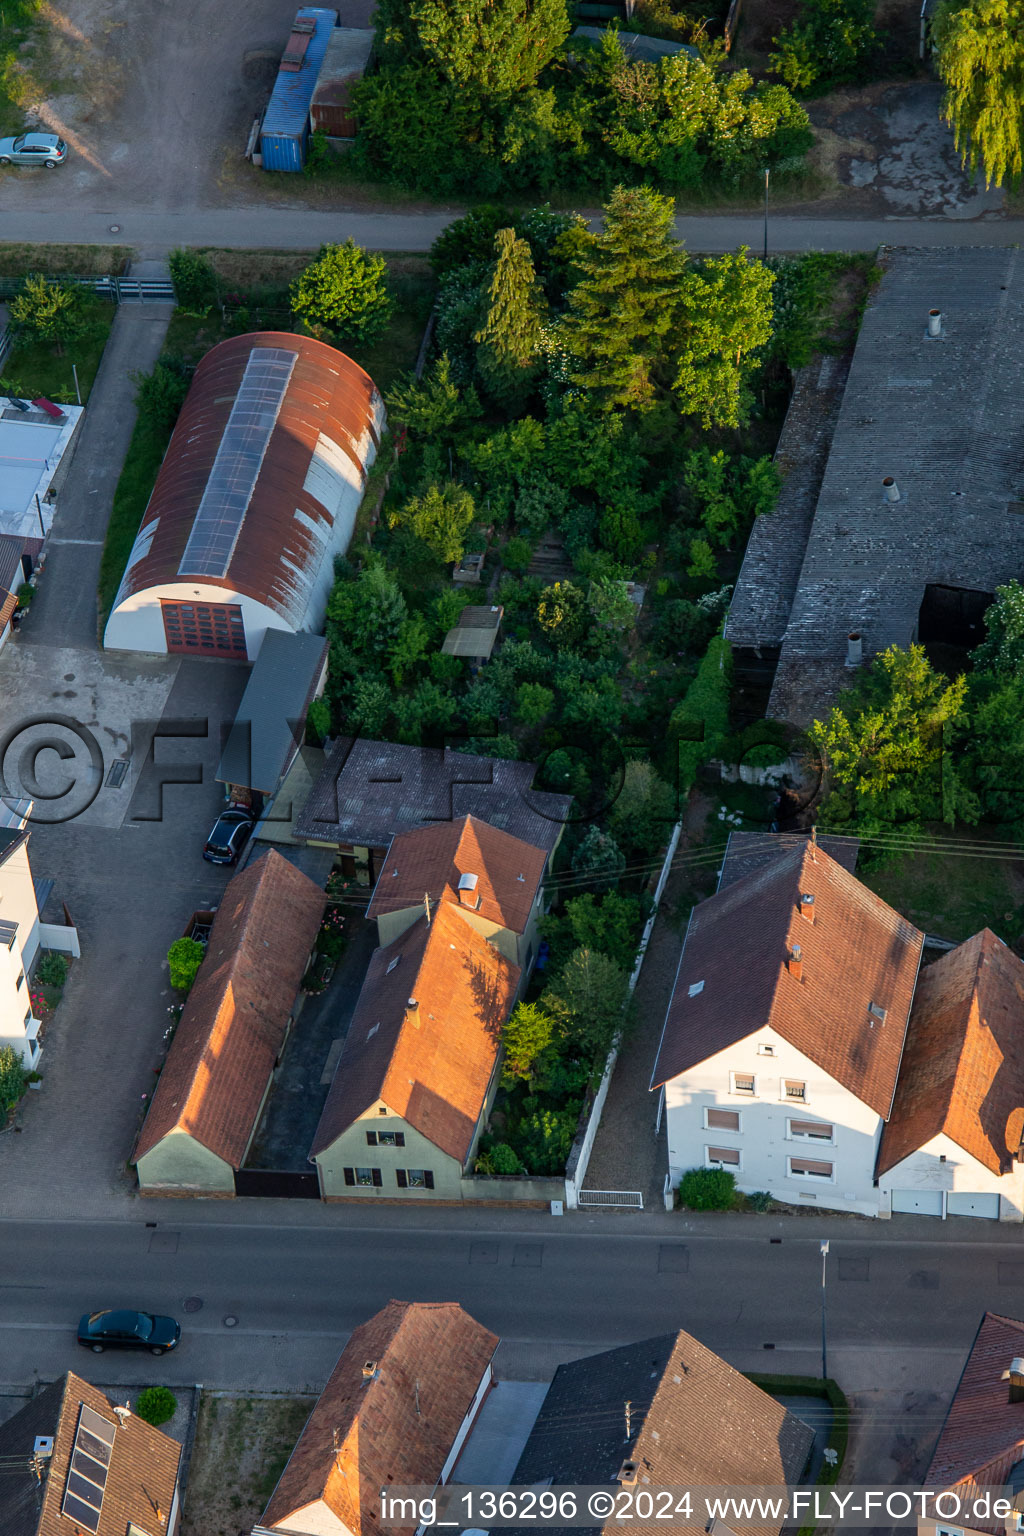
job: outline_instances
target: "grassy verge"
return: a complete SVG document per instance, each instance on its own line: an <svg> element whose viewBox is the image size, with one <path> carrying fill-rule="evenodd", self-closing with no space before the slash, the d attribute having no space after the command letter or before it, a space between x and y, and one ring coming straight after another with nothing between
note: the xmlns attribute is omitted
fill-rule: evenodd
<svg viewBox="0 0 1024 1536"><path fill-rule="evenodd" d="M182 1526L182 1536L234 1536L235 1531L251 1529L261 1515L312 1408L315 1398L295 1395L266 1398L202 1396Z"/></svg>
<svg viewBox="0 0 1024 1536"><path fill-rule="evenodd" d="M86 402L101 361L115 314L115 306L107 301L93 298L89 305L89 328L78 340L66 344L63 354L58 354L54 343L27 337L15 345L4 364L3 373L11 388L11 392L30 399L43 395L59 403L77 403L72 365L76 366L82 403Z"/></svg>
<svg viewBox="0 0 1024 1536"><path fill-rule="evenodd" d="M37 245L0 242L0 278L21 277L27 272L39 272L50 275L122 275L133 253L132 248L124 246L63 245Z"/></svg>
<svg viewBox="0 0 1024 1536"><path fill-rule="evenodd" d="M104 543L99 580L98 599L101 632L115 597L171 434L171 428L156 425L140 416L137 420L115 494Z"/></svg>

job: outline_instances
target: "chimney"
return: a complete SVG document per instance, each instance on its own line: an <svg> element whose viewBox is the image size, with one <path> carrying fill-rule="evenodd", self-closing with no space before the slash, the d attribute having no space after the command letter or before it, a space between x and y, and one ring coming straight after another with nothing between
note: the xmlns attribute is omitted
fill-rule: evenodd
<svg viewBox="0 0 1024 1536"><path fill-rule="evenodd" d="M377 1373L378 1362L374 1360L365 1361L362 1368L362 1375L364 1383L374 1379Z"/></svg>
<svg viewBox="0 0 1024 1536"><path fill-rule="evenodd" d="M885 476L882 482L884 495L886 500L891 503L895 503L900 501L900 491L893 477L891 476Z"/></svg>
<svg viewBox="0 0 1024 1536"><path fill-rule="evenodd" d="M418 999L414 997L409 997L407 1000L407 1010L414 1013L418 1008Z"/></svg>
<svg viewBox="0 0 1024 1536"><path fill-rule="evenodd" d="M635 1462L627 1460L623 1462L619 1470L617 1478L620 1485L624 1487L631 1487L635 1486L637 1482L638 1470Z"/></svg>
<svg viewBox="0 0 1024 1536"><path fill-rule="evenodd" d="M863 657L863 646L862 635L858 630L848 633L847 640L847 649L846 666L855 667L861 664Z"/></svg>
<svg viewBox="0 0 1024 1536"><path fill-rule="evenodd" d="M1011 1362L1009 1370L1002 1373L1002 1380L1008 1381L1008 1403L1024 1403L1024 1358L1015 1357Z"/></svg>
<svg viewBox="0 0 1024 1536"><path fill-rule="evenodd" d="M804 919L813 923L815 919L815 898L813 894L809 893L801 893L800 898L799 907L801 915Z"/></svg>
<svg viewBox="0 0 1024 1536"><path fill-rule="evenodd" d="M936 309L932 309L928 312L927 333L929 338L937 338L941 336L942 332L942 314L940 310Z"/></svg>
<svg viewBox="0 0 1024 1536"><path fill-rule="evenodd" d="M790 973L797 982L802 981L802 951L799 943L792 946L790 957L788 963L788 968Z"/></svg>
<svg viewBox="0 0 1024 1536"><path fill-rule="evenodd" d="M473 873L462 873L459 878L458 889L459 899L461 904L472 909L479 907L481 898L477 893L478 876Z"/></svg>

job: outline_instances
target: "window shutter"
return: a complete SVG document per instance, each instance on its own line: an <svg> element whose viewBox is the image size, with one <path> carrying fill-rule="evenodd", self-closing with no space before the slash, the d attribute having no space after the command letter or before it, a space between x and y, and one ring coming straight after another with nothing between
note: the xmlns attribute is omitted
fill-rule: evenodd
<svg viewBox="0 0 1024 1536"><path fill-rule="evenodd" d="M372 1171L372 1179L373 1187L382 1187L382 1174L380 1168L374 1168Z"/></svg>
<svg viewBox="0 0 1024 1536"><path fill-rule="evenodd" d="M396 1172L396 1180L399 1188L407 1188L407 1177L405 1169L398 1169Z"/></svg>
<svg viewBox="0 0 1024 1536"><path fill-rule="evenodd" d="M367 1145L372 1147L377 1145L377 1133L370 1131L366 1131L366 1139Z"/></svg>
<svg viewBox="0 0 1024 1536"><path fill-rule="evenodd" d="M431 1170L425 1170L424 1173L425 1187L428 1189L434 1189L434 1178Z"/></svg>
<svg viewBox="0 0 1024 1536"><path fill-rule="evenodd" d="M405 1147L405 1140L404 1133L398 1131L395 1135L395 1143L396 1147Z"/></svg>
<svg viewBox="0 0 1024 1536"><path fill-rule="evenodd" d="M355 1184L355 1175L353 1167L345 1167L343 1171L345 1184L351 1186Z"/></svg>

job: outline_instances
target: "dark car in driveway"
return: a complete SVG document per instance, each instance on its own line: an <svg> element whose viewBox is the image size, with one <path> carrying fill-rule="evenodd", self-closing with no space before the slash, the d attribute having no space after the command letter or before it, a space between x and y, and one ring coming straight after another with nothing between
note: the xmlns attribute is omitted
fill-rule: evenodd
<svg viewBox="0 0 1024 1536"><path fill-rule="evenodd" d="M128 1310L107 1310L83 1315L78 1325L78 1343L100 1354L107 1348L126 1348L145 1349L158 1356L174 1349L180 1340L180 1326L173 1318Z"/></svg>
<svg viewBox="0 0 1024 1536"><path fill-rule="evenodd" d="M251 833L254 825L254 818L249 812L241 808L230 808L222 813L208 837L203 854L205 860L226 866L235 864Z"/></svg>

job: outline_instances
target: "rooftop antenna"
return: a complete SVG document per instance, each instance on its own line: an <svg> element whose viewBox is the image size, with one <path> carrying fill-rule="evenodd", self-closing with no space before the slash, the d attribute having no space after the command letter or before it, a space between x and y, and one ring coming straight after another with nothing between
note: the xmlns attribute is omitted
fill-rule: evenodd
<svg viewBox="0 0 1024 1536"><path fill-rule="evenodd" d="M627 1400L624 1405L625 1415L625 1438L627 1443L631 1440L631 1401Z"/></svg>
<svg viewBox="0 0 1024 1536"><path fill-rule="evenodd" d="M419 1383L417 1379L414 1384L414 1390L416 1410L417 1416L420 1416L421 1410L420 1411L419 1390Z"/></svg>
<svg viewBox="0 0 1024 1536"><path fill-rule="evenodd" d="M429 926L431 919L431 914L429 893L425 891L424 898L424 904L427 922Z"/></svg>

